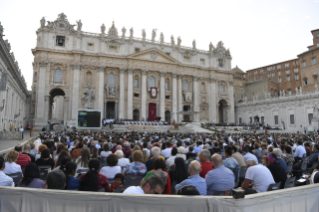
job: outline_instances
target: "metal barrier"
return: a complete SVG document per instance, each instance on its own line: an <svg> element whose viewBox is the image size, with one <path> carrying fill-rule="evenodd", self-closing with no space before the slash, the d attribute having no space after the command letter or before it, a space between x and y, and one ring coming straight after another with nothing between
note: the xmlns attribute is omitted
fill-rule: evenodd
<svg viewBox="0 0 319 212"><path fill-rule="evenodd" d="M5 161L7 160L7 156L9 153L10 152L13 150L14 150L15 147L13 147L3 150L0 151L0 155L4 157ZM32 136L34 137L29 138L29 140L26 140L20 144L22 145L20 146L24 147L27 143L32 142L33 142L40 136L38 135L36 136Z"/></svg>

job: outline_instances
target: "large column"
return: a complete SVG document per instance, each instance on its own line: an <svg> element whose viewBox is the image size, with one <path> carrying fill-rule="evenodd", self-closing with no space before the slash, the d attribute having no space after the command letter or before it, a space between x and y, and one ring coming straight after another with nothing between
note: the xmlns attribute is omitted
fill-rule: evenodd
<svg viewBox="0 0 319 212"><path fill-rule="evenodd" d="M195 112L199 112L199 108L198 97L199 93L198 95L198 77L194 76L193 79L193 111ZM199 122L199 114L194 114L193 119L194 122Z"/></svg>
<svg viewBox="0 0 319 212"><path fill-rule="evenodd" d="M73 78L72 95L72 103L71 114L72 123L75 124L76 124L77 116L79 105L79 98L80 100L79 92L79 88L80 84L79 79L80 71L82 67L82 65L80 64L73 64Z"/></svg>
<svg viewBox="0 0 319 212"><path fill-rule="evenodd" d="M103 67L97 66L96 69L98 77L98 87L97 104L97 109L102 111L102 118L104 113L103 107L104 99L104 75L105 67Z"/></svg>
<svg viewBox="0 0 319 212"><path fill-rule="evenodd" d="M228 118L227 116L228 120L227 121L231 123L234 123L235 122L234 115L234 90L233 92L234 86L233 88L234 82L232 81L228 81L228 89L229 105L229 109Z"/></svg>
<svg viewBox="0 0 319 212"><path fill-rule="evenodd" d="M69 97L65 96L64 99L64 107L63 105L64 109L64 126L67 126L67 122L69 118L68 114L69 112Z"/></svg>
<svg viewBox="0 0 319 212"><path fill-rule="evenodd" d="M124 68L120 68L119 71L119 78L120 82L119 82L120 84L119 89L120 87L119 91L120 89L119 96L119 119L124 119L125 117L125 110L124 112L125 104L125 95L124 90L125 92L124 74L125 70Z"/></svg>
<svg viewBox="0 0 319 212"><path fill-rule="evenodd" d="M41 129L42 126L46 124L45 115L45 90L47 66L49 63L45 61L40 61L42 62L39 62L40 69L38 73L39 75L39 77L37 89L37 100L36 104L37 104L36 108L35 121L35 128L37 129ZM10 103L8 102L7 102L8 104Z"/></svg>
<svg viewBox="0 0 319 212"><path fill-rule="evenodd" d="M47 123L50 118L49 113L50 115L50 97L49 95L45 95L45 118L44 116L45 123L46 121ZM52 109L52 106L51 107Z"/></svg>
<svg viewBox="0 0 319 212"><path fill-rule="evenodd" d="M173 74L172 77L172 113L170 113L174 116L170 118L172 119L170 120L175 120L176 123L177 121L177 115L175 115L178 110L177 109L177 85L176 74Z"/></svg>
<svg viewBox="0 0 319 212"><path fill-rule="evenodd" d="M160 117L163 119L161 120L165 120L165 73L161 72L160 75Z"/></svg>
<svg viewBox="0 0 319 212"><path fill-rule="evenodd" d="M211 78L210 81L210 99L210 121L214 123L218 122L217 121L217 103L216 101L218 92L217 94L217 90L216 85L217 80L215 78Z"/></svg>
<svg viewBox="0 0 319 212"><path fill-rule="evenodd" d="M142 73L142 80L141 93L142 91L141 98L141 120L147 121L145 120L147 120L146 117L147 117L146 114L146 103L147 95L146 97L147 93L147 71L149 70L143 70L141 71Z"/></svg>
<svg viewBox="0 0 319 212"><path fill-rule="evenodd" d="M183 96L182 91L182 77L181 75L177 75L178 87L178 111L183 111L183 99L182 94ZM181 122L183 118L183 115L181 114L179 115L178 116L178 122Z"/></svg>
<svg viewBox="0 0 319 212"><path fill-rule="evenodd" d="M133 69L129 68L131 69L128 69L128 81L127 85L128 83L127 94L127 118L132 120L133 118Z"/></svg>

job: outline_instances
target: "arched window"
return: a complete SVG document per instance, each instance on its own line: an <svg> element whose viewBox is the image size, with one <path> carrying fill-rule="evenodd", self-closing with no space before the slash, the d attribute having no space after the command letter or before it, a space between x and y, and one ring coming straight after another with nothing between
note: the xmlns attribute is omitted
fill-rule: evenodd
<svg viewBox="0 0 319 212"><path fill-rule="evenodd" d="M138 77L135 77L134 80L134 87L137 88L139 87L139 81Z"/></svg>
<svg viewBox="0 0 319 212"><path fill-rule="evenodd" d="M169 90L170 88L169 80L167 79L166 78L165 85L165 90Z"/></svg>
<svg viewBox="0 0 319 212"><path fill-rule="evenodd" d="M185 80L184 83L184 90L187 91L189 90L189 84L187 80Z"/></svg>
<svg viewBox="0 0 319 212"><path fill-rule="evenodd" d="M108 76L108 84L110 85L114 85L115 83L115 75L112 73L111 72Z"/></svg>
<svg viewBox="0 0 319 212"><path fill-rule="evenodd" d="M91 84L92 86L92 75L91 71L88 71L86 74L86 82L87 84Z"/></svg>
<svg viewBox="0 0 319 212"><path fill-rule="evenodd" d="M219 90L220 94L224 94L225 93L225 89L223 84L220 84L219 86Z"/></svg>
<svg viewBox="0 0 319 212"><path fill-rule="evenodd" d="M54 82L62 82L62 70L60 69L56 69L54 75Z"/></svg>
<svg viewBox="0 0 319 212"><path fill-rule="evenodd" d="M201 84L201 89L204 94L206 91L205 83L203 81Z"/></svg>
<svg viewBox="0 0 319 212"><path fill-rule="evenodd" d="M152 75L149 79L149 87L155 87L155 79Z"/></svg>

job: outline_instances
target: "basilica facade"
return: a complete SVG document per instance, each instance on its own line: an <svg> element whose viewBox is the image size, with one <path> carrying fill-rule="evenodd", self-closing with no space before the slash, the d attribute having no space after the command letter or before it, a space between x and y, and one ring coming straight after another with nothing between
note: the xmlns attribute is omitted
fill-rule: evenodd
<svg viewBox="0 0 319 212"><path fill-rule="evenodd" d="M190 120L197 122L235 122L234 113L233 74L231 70L231 55L222 42L218 42L216 46L209 44L207 51L197 49L195 39L190 47L182 46L182 39L171 36L166 42L163 34L153 30L148 39L145 30L135 32L133 28L129 29L122 28L120 33L113 23L106 34L106 28L103 23L99 33L90 33L82 31L83 25L80 19L76 26L69 23L66 15L61 13L55 21L46 21L43 17L40 22L40 28L36 31L37 37L37 45L32 51L34 56L31 112L32 120L36 128L42 127L49 121L55 121L69 125L75 125L77 117L77 110L85 108L101 110L104 118L110 119L152 121L157 117L161 117L161 120L178 122Z"/></svg>

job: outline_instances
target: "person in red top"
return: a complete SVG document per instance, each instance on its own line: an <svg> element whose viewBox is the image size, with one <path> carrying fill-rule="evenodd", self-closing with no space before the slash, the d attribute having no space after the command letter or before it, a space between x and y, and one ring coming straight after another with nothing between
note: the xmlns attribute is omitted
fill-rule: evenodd
<svg viewBox="0 0 319 212"><path fill-rule="evenodd" d="M112 183L111 187L111 191L114 192L116 191L118 187L123 187L124 185L123 186L124 179L124 175L121 173L117 173L114 178L114 183Z"/></svg>
<svg viewBox="0 0 319 212"><path fill-rule="evenodd" d="M210 150L204 149L199 152L199 159L201 163L201 170L199 174L200 176L201 177L205 179L205 177L207 173L208 172L212 170L213 170L212 163L211 165L210 159L211 155L209 151Z"/></svg>
<svg viewBox="0 0 319 212"><path fill-rule="evenodd" d="M100 167L100 161L97 159L91 159L89 162L89 171L85 174L81 176L81 182L80 180L81 190L84 191L97 191L104 188L106 193L111 191L107 177L99 173Z"/></svg>
<svg viewBox="0 0 319 212"><path fill-rule="evenodd" d="M17 159L16 163L22 167L26 167L31 161L31 159L28 155L24 154L22 154L22 146L15 146L15 152L16 150L19 154L18 158Z"/></svg>

